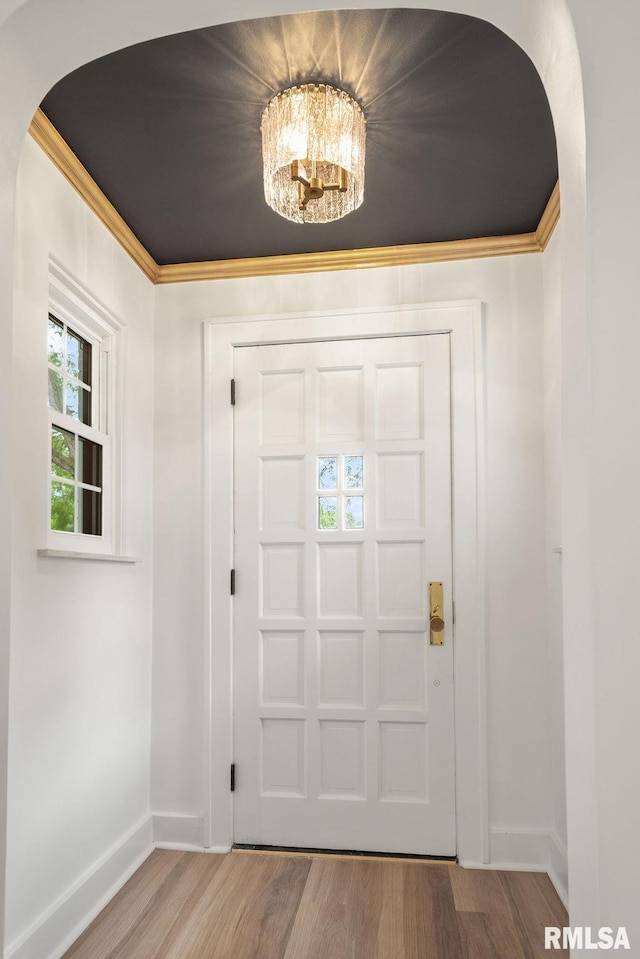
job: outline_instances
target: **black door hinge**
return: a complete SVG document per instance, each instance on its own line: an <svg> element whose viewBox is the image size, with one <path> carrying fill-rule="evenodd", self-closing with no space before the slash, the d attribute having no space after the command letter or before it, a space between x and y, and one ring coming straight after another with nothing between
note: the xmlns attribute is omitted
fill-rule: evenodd
<svg viewBox="0 0 640 959"><path fill-rule="evenodd" d="M235 595L235 569L230 569L230 595Z"/></svg>
<svg viewBox="0 0 640 959"><path fill-rule="evenodd" d="M230 384L230 402L232 406L236 406L236 383L235 379L231 379Z"/></svg>
<svg viewBox="0 0 640 959"><path fill-rule="evenodd" d="M231 792L235 791L235 763L232 763L230 767L230 790Z"/></svg>

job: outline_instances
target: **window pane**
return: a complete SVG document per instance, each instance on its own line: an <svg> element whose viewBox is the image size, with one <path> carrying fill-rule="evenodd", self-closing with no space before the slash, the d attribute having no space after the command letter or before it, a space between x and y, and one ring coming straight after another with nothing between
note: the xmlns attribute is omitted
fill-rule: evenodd
<svg viewBox="0 0 640 959"><path fill-rule="evenodd" d="M84 383L90 386L91 356L91 345L85 340L70 330L67 330L67 372Z"/></svg>
<svg viewBox="0 0 640 959"><path fill-rule="evenodd" d="M319 529L337 529L337 497L319 497L318 524Z"/></svg>
<svg viewBox="0 0 640 959"><path fill-rule="evenodd" d="M84 387L67 381L66 398L66 410L67 414L87 425L91 425L91 394Z"/></svg>
<svg viewBox="0 0 640 959"><path fill-rule="evenodd" d="M79 489L79 532L91 535L102 535L102 526L101 493L84 489Z"/></svg>
<svg viewBox="0 0 640 959"><path fill-rule="evenodd" d="M102 487L102 447L98 444L86 439L79 437L79 481L85 484L93 486Z"/></svg>
<svg viewBox="0 0 640 959"><path fill-rule="evenodd" d="M337 457L318 457L318 489L337 489Z"/></svg>
<svg viewBox="0 0 640 959"><path fill-rule="evenodd" d="M51 454L51 464L52 474L67 478L71 480L75 479L75 434L55 426L52 426Z"/></svg>
<svg viewBox="0 0 640 959"><path fill-rule="evenodd" d="M344 456L344 488L363 488L363 456Z"/></svg>
<svg viewBox="0 0 640 959"><path fill-rule="evenodd" d="M353 496L345 498L345 529L362 529L364 525L363 520L363 496Z"/></svg>
<svg viewBox="0 0 640 959"><path fill-rule="evenodd" d="M54 530L68 532L74 532L74 511L75 487L71 485L58 482L52 482L51 487L51 528Z"/></svg>
<svg viewBox="0 0 640 959"><path fill-rule="evenodd" d="M48 333L48 357L49 363L58 367L62 367L63 363L63 327L61 323L51 316L49 316Z"/></svg>
<svg viewBox="0 0 640 959"><path fill-rule="evenodd" d="M49 380L48 403L49 407L63 413L63 379L62 375L49 368L48 373Z"/></svg>

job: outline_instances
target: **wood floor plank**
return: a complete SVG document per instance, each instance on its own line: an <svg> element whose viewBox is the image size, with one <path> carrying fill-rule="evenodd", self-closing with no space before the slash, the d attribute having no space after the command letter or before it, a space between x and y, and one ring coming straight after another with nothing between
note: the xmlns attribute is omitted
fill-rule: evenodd
<svg viewBox="0 0 640 959"><path fill-rule="evenodd" d="M311 864L311 860L262 857L239 857L228 855L207 888L206 893L195 907L168 949L161 954L162 959L202 959L209 956L219 959L282 959Z"/></svg>
<svg viewBox="0 0 640 959"><path fill-rule="evenodd" d="M450 877L456 909L462 912L476 912L497 915L506 914L510 911L508 901L497 871L467 869L457 866L450 871Z"/></svg>
<svg viewBox="0 0 640 959"><path fill-rule="evenodd" d="M285 959L362 959L366 956L377 959L374 949L382 905L382 886L391 871L403 867L377 862L317 859L313 863L285 954Z"/></svg>
<svg viewBox="0 0 640 959"><path fill-rule="evenodd" d="M542 894L550 910L550 914L554 917L553 922L549 922L550 925L555 925L559 927L568 926L569 922L568 913L557 892L549 876L545 873L534 873L533 878L534 882Z"/></svg>
<svg viewBox="0 0 640 959"><path fill-rule="evenodd" d="M314 861L284 959L462 959L463 955L456 919L453 896L448 876L449 866L357 861Z"/></svg>
<svg viewBox="0 0 640 959"><path fill-rule="evenodd" d="M424 867L419 870L410 870L405 873L404 913L405 921L405 941L404 946L406 959L463 959L463 950L450 877L452 869L444 867Z"/></svg>
<svg viewBox="0 0 640 959"><path fill-rule="evenodd" d="M513 925L509 918L505 921L487 913L473 912L457 912L460 928L464 959L523 959L524 954L521 943Z"/></svg>
<svg viewBox="0 0 640 959"><path fill-rule="evenodd" d="M553 926L562 925L556 920L557 909L552 909L540 883L537 879L537 873L519 872L500 872L499 876L508 899L513 920L522 943L525 959L548 959L550 953L545 948L544 928L548 925ZM568 951L553 951L561 959L568 959Z"/></svg>
<svg viewBox="0 0 640 959"><path fill-rule="evenodd" d="M109 959L120 942L137 924L156 894L182 860L185 854L181 851L165 850L154 850L148 858L70 948L63 959Z"/></svg>
<svg viewBox="0 0 640 959"><path fill-rule="evenodd" d="M206 895L213 878L224 862L224 855L187 853L170 876L170 882L163 884L149 904L134 928L125 935L108 959L162 959L170 954L186 923Z"/></svg>

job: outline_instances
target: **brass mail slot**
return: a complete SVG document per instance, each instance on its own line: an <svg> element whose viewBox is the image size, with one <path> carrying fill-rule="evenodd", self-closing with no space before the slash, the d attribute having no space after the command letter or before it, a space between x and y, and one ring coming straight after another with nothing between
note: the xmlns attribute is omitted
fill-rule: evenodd
<svg viewBox="0 0 640 959"><path fill-rule="evenodd" d="M430 645L443 645L444 641L444 629L445 631L443 596L443 582L429 582L430 631Z"/></svg>

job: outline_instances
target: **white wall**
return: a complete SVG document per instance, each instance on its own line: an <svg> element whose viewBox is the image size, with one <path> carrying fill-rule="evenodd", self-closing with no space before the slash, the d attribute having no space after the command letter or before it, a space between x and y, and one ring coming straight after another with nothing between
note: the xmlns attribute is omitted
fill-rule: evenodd
<svg viewBox="0 0 640 959"><path fill-rule="evenodd" d="M567 739L568 802L570 859L587 840L597 881L594 893L599 924L627 926L634 954L640 951L640 914L637 903L640 844L640 773L638 677L640 673L640 604L638 600L638 572L640 568L640 475L638 361L640 354L640 315L637 292L640 234L637 227L640 196L637 157L640 150L640 113L632 107L633 91L640 87L640 61L637 55L637 39L640 32L640 9L634 0L619 0L611 6L595 0L570 0L584 69L587 143L587 237L589 260L584 321L591 348L586 363L587 388L580 397L582 420L572 425L584 444L588 502L587 522L574 535L573 550L588 551L590 569L580 597L590 616L579 635L570 635L572 660L566 663L567 703L574 685L589 680L592 710L568 716ZM589 837L584 833L585 778L578 763L584 756L583 740L592 742L594 830ZM563 395L571 364L581 363L580 343L566 337L563 330ZM564 551L565 571L571 556Z"/></svg>
<svg viewBox="0 0 640 959"><path fill-rule="evenodd" d="M9 950L31 931L36 938L16 955L48 955L37 947L37 927L49 910L100 866L111 884L118 876L110 874L107 860L133 830L128 854L112 868L121 869L144 851L143 833L135 832L149 817L149 770L152 564L153 288L30 138L24 144L17 194L13 376L16 427L13 440L13 497L12 610L6 928ZM125 323L121 361L124 367L123 462L124 551L142 556L142 563L131 565L38 558L35 550L46 545L48 498L47 331L49 253ZM73 903L67 903L67 925L74 920ZM48 930L49 939L70 929Z"/></svg>
<svg viewBox="0 0 640 959"><path fill-rule="evenodd" d="M205 798L203 775L203 626L202 353L203 320L209 317L318 310L479 297L486 305L487 430L487 510L490 824L497 832L495 858L504 858L504 832L550 831L551 811L545 592L546 588L543 454L542 257L530 256L448 264L185 284L157 288L156 331L155 559L152 802L157 813L203 817Z"/></svg>
<svg viewBox="0 0 640 959"><path fill-rule="evenodd" d="M546 511L545 540L547 575L547 632L550 742L551 754L552 823L552 865L563 886L567 887L567 845L564 680L562 616L562 485L561 386L561 238L562 222L555 231L543 258L544 308L544 423L545 499Z"/></svg>

